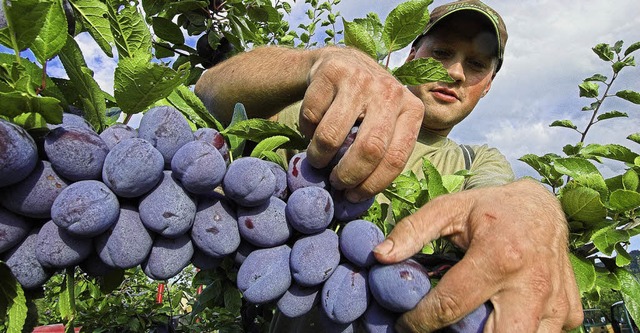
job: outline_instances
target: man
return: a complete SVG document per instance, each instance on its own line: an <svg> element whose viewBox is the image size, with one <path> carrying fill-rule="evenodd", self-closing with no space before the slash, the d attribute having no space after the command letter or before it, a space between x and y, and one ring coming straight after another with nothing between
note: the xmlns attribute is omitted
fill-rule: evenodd
<svg viewBox="0 0 640 333"><path fill-rule="evenodd" d="M331 185L345 190L351 202L369 198L384 189L403 170L416 168L423 157L430 159L442 174L451 173L464 168L464 155L458 145L446 138L452 128L469 114L481 98L489 92L492 81L502 64L507 35L503 21L497 13L480 1L468 0L448 4L434 9L424 33L414 42L407 60L431 56L443 63L455 83L433 83L404 87L371 58L356 50L338 47L304 50L274 47L262 47L235 57L208 70L197 84L196 91L210 111L223 122L229 121L235 102L243 102L250 117L280 117L280 121L290 122L290 109L279 112L300 99L298 124L301 132L312 139L307 151L310 162L318 168L327 165L356 121L362 120L355 142L331 173ZM474 146L475 159L471 165L472 176L465 185L465 191L436 198L409 217L399 222L387 239L376 248L376 258L385 264L400 261L418 252L427 242L444 236L466 252L464 258L450 270L416 308L402 316L395 328L401 332L429 332L453 323L489 299L494 307L484 330L490 332L557 332L579 326L583 320L580 299L567 251L567 227L563 212L554 196L538 183L531 180L512 181L513 175L507 161L495 149Z"/></svg>

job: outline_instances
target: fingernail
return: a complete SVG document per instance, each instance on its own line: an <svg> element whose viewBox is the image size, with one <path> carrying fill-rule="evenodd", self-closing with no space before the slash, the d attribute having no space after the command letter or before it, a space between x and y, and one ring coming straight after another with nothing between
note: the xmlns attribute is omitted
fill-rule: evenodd
<svg viewBox="0 0 640 333"><path fill-rule="evenodd" d="M346 197L349 202L354 203L359 203L363 201L365 199L358 194L350 191L346 193Z"/></svg>
<svg viewBox="0 0 640 333"><path fill-rule="evenodd" d="M388 254L392 250L394 245L392 240L388 239L386 239L381 243L374 248L372 252L384 255Z"/></svg>

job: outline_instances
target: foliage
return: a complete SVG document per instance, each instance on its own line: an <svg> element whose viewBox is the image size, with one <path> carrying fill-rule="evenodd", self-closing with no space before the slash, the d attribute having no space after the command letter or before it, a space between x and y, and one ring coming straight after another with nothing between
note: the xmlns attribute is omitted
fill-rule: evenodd
<svg viewBox="0 0 640 333"><path fill-rule="evenodd" d="M605 112L605 102L612 98L619 98L634 104L640 104L640 93L632 90L620 90L613 92L614 83L621 71L635 66L634 58L631 54L640 48L640 43L635 43L623 50L623 40L612 45L601 42L592 49L601 60L610 64L611 77L596 73L579 84L579 95L588 99L592 102L581 110L588 119L582 130L570 120L555 120L550 126L567 128L578 133L580 137L578 143L566 145L563 150L565 156L550 154L540 156L529 154L519 158L540 173L542 182L548 185L559 199L569 221L571 258L584 301L588 304L597 302L612 291L619 291L633 317L640 318L640 285L637 277L630 272L629 267L633 259L627 251L631 237L640 234L639 222L640 194L639 180L640 168L640 155L631 148L618 144L586 143L586 137L593 125L613 119L629 117L626 113L614 110ZM597 167L606 160L619 163L622 170L618 175L605 179ZM639 133L632 133L626 138L635 143L640 143Z"/></svg>

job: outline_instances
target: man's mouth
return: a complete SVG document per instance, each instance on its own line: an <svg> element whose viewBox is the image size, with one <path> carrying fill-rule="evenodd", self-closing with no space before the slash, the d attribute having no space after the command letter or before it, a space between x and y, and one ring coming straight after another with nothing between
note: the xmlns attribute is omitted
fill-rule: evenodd
<svg viewBox="0 0 640 333"><path fill-rule="evenodd" d="M435 97L444 101L449 102L453 102L459 99L457 94L454 90L442 87L438 87L431 90Z"/></svg>

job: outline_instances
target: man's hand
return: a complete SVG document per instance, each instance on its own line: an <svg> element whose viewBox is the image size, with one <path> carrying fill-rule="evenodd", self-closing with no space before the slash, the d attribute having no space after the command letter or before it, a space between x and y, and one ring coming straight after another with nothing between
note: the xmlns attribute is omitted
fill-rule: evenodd
<svg viewBox="0 0 640 333"><path fill-rule="evenodd" d="M424 104L375 61L360 51L347 48L326 48L318 57L314 63L308 76L308 86L303 100L300 118L300 130L312 140L307 150L307 155L311 164L316 167L325 167L338 150L352 127L358 119L362 120L356 139L353 144L332 172L330 178L332 186L338 189L347 189L347 199L355 202L370 198L388 186L403 169L414 147L424 114Z"/></svg>
<svg viewBox="0 0 640 333"><path fill-rule="evenodd" d="M376 258L383 263L391 263L403 260L418 252L424 245L434 239L445 236L457 246L466 250L464 258L447 272L436 286L422 300L414 309L400 317L396 325L398 332L430 332L454 323L489 299L495 307L485 326L485 332L558 332L579 326L582 322L583 314L576 282L568 256L567 242L568 230L564 214L555 197L541 185L531 180L521 180L504 186L469 190L436 198L428 203L414 214L399 222L385 241L376 248Z"/></svg>

